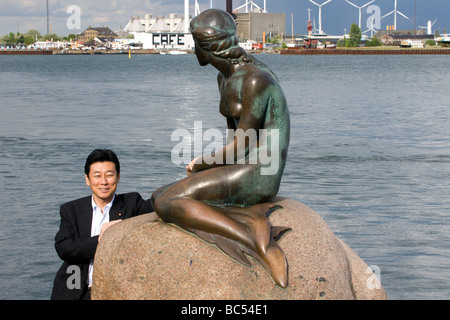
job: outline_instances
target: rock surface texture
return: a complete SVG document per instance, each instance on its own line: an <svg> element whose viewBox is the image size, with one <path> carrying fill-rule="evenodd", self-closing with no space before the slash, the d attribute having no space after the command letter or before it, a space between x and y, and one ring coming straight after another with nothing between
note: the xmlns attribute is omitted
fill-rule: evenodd
<svg viewBox="0 0 450 320"><path fill-rule="evenodd" d="M335 235L321 217L312 210L299 202L285 198L278 197L273 201L284 207L271 214L270 219L273 226L289 226L293 230L286 233L278 242L285 253L289 264L289 286L283 289L276 285L259 263L249 257L252 267L243 266L222 253L218 248L179 228L162 222L155 213L151 213L125 220L111 227L104 235L97 249L95 260L92 293L92 299L143 299L236 300L259 299L270 300L359 299L366 300L387 298L384 290L364 261Z"/></svg>

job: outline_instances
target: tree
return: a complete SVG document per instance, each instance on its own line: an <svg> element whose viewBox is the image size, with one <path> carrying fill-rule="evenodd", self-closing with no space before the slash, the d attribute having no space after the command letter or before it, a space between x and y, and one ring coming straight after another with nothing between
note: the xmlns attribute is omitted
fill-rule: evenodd
<svg viewBox="0 0 450 320"><path fill-rule="evenodd" d="M375 37L371 38L372 39L366 41L365 46L381 46L382 44L382 43L380 39L376 37Z"/></svg>
<svg viewBox="0 0 450 320"><path fill-rule="evenodd" d="M18 43L24 43L25 41L24 36L25 35L21 34L17 36L16 41Z"/></svg>
<svg viewBox="0 0 450 320"><path fill-rule="evenodd" d="M53 33L51 34L46 34L43 38L43 40L57 41L61 39L60 38L57 34Z"/></svg>
<svg viewBox="0 0 450 320"><path fill-rule="evenodd" d="M5 42L12 43L16 43L17 41L13 32L10 32L9 35L8 40Z"/></svg>
<svg viewBox="0 0 450 320"><path fill-rule="evenodd" d="M38 31L34 29L30 29L25 35L26 36L30 36L34 38L36 41L36 39L40 39L42 37L39 31Z"/></svg>
<svg viewBox="0 0 450 320"><path fill-rule="evenodd" d="M360 44L362 35L361 30L358 26L357 24L353 23L351 26L349 35L351 46L357 46Z"/></svg>
<svg viewBox="0 0 450 320"><path fill-rule="evenodd" d="M77 35L75 34L70 34L67 36L62 37L62 40L65 41L71 41L77 39Z"/></svg>
<svg viewBox="0 0 450 320"><path fill-rule="evenodd" d="M340 40L338 40L336 46L339 47L345 47L346 38L344 36L344 39Z"/></svg>
<svg viewBox="0 0 450 320"><path fill-rule="evenodd" d="M35 42L35 38L31 37L33 36L27 35L24 38L24 44L28 46L29 45L33 44Z"/></svg>
<svg viewBox="0 0 450 320"><path fill-rule="evenodd" d="M427 41L426 39L425 45L428 46L436 46L436 41L432 40L433 39L428 39Z"/></svg>

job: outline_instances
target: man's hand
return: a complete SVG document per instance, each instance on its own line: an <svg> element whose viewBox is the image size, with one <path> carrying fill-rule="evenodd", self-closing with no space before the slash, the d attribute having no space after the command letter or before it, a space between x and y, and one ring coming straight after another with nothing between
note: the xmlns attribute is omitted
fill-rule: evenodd
<svg viewBox="0 0 450 320"><path fill-rule="evenodd" d="M121 219L117 220L116 220L105 223L101 226L100 234L99 235L98 240L100 243L100 240L105 230L106 230L111 226L122 221Z"/></svg>

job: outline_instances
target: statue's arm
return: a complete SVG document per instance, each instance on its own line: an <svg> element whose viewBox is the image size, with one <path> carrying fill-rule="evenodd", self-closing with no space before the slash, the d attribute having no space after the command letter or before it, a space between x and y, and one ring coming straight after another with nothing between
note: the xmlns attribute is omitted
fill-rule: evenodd
<svg viewBox="0 0 450 320"><path fill-rule="evenodd" d="M242 95L241 105L242 103L242 110L236 127L235 123L235 119L230 117L227 118L228 129L238 129L247 136L254 133L257 137L265 116L271 89L271 81L266 81L265 77L252 77L243 82L242 91L246 93ZM242 140L239 141L239 136L236 134L233 140L228 143L224 148L217 151L216 153L199 158L197 160L193 167L192 173L232 163L236 163L240 155L247 156L249 151L258 144L257 139L244 139L245 143L244 147L245 149L244 153L238 148L242 148Z"/></svg>

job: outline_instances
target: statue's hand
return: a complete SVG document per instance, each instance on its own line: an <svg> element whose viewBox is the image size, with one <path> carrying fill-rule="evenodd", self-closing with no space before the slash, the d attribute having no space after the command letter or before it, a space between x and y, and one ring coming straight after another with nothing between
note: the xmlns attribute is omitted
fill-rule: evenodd
<svg viewBox="0 0 450 320"><path fill-rule="evenodd" d="M194 159L186 166L187 174L188 176L192 174L193 173L197 172L197 170L195 170L195 165L197 161L198 163L198 159L201 158L200 156Z"/></svg>

